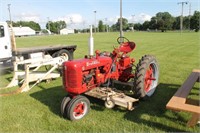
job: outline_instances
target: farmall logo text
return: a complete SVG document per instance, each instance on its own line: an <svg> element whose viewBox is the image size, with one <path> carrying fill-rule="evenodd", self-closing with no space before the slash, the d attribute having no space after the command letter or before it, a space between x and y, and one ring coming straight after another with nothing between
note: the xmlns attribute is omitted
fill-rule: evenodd
<svg viewBox="0 0 200 133"><path fill-rule="evenodd" d="M98 61L93 61L91 62L87 62L86 65L87 67L93 65L101 63Z"/></svg>

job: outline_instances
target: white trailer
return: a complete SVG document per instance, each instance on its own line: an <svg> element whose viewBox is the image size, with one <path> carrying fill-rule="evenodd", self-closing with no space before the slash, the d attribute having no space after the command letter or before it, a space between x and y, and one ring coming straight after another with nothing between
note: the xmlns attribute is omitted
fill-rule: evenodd
<svg viewBox="0 0 200 133"><path fill-rule="evenodd" d="M62 45L44 46L24 48L16 48L14 34L12 34L12 38L10 35L8 26L6 22L0 22L0 72L9 67L13 67L14 75L12 80L6 88L12 87L17 85L22 84L20 88L16 91L13 93L24 92L22 91L27 91L43 80L48 80L48 79L60 77L60 73L59 72L55 72L56 69L59 69L64 61L72 60L73 58L73 54L76 49L76 45ZM42 66L48 66L48 69L45 71L40 71ZM29 86L29 82L35 82L30 88ZM9 94L0 94L0 96L3 95L11 95ZM22 66L22 69L18 69L21 68Z"/></svg>

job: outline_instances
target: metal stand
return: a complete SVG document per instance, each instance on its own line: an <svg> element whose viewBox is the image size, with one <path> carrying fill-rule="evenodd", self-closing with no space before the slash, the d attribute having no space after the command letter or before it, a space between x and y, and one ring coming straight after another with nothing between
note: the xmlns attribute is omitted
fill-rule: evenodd
<svg viewBox="0 0 200 133"><path fill-rule="evenodd" d="M60 77L60 73L56 71L55 70L59 68L66 59L64 56L53 58L49 55L45 55L41 58L36 58L24 60L19 58L13 63L14 67L14 75L12 81L4 88L8 88L16 86L20 84L21 84L21 87L14 92L15 93L25 92L29 90L42 81L56 78ZM25 69L25 71L19 70L19 65L23 65ZM49 69L45 71L43 67L48 65ZM30 88L29 84L33 82L35 82ZM4 94L3 94L0 95L0 96L4 96ZM6 95L8 95L9 94L5 94ZM12 93L13 95L13 92Z"/></svg>

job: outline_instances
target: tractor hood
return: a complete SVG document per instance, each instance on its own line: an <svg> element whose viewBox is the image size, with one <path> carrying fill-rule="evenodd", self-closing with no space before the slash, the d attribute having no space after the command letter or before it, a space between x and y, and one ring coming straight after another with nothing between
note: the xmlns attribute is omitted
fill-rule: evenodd
<svg viewBox="0 0 200 133"><path fill-rule="evenodd" d="M104 56L100 56L100 57L97 58L99 59L93 58L89 59L87 58L83 59L79 59L65 62L64 65L66 67L74 68L75 69L80 69L80 67L82 71L87 70L88 70L98 67L104 66L108 64L112 64L112 59L109 57Z"/></svg>

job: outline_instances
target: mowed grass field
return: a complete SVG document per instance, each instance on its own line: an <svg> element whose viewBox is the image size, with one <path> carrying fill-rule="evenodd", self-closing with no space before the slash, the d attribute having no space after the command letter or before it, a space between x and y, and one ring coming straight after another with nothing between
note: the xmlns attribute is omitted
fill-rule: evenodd
<svg viewBox="0 0 200 133"><path fill-rule="evenodd" d="M171 32L161 33L139 32L128 32L123 35L137 44L136 49L129 55L137 60L136 64L141 57L146 54L150 54L155 55L159 63L160 69L160 73L159 84L155 93L148 101L140 102L138 106L135 110L131 111L118 107L111 109L104 108L104 102L96 99L90 98L91 104L91 109L89 114L80 121L72 122L61 117L60 110L60 104L63 98L66 94L62 87L62 78L59 78L48 83L42 82L28 92L7 97L0 97L0 132L83 132L164 132L199 132L199 124L192 128L189 128L185 125L192 115L184 112L174 112L166 109L166 105L169 100L189 75L193 69L200 69L200 33L175 33ZM88 52L88 40L89 34L74 34L76 35L57 36L59 35L51 36L21 37L16 39L18 47L28 47L44 45L66 44L68 45L73 44L77 45L77 49L74 54L74 58L83 58ZM116 40L120 33L96 33L94 35L95 49L102 51L113 51L113 45L117 46ZM11 80L11 74L6 72L0 76L0 87L4 86ZM196 99L199 99L199 84L195 84L190 96ZM14 90L15 88L1 91L2 92Z"/></svg>

